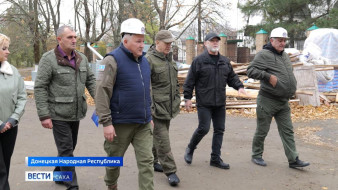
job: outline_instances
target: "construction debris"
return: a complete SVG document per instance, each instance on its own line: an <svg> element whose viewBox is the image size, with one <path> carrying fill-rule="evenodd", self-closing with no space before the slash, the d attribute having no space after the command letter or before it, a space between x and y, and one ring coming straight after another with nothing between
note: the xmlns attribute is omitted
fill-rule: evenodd
<svg viewBox="0 0 338 190"><path fill-rule="evenodd" d="M226 98L227 96L226 105L226 111L228 115L236 116L240 116L252 118L256 118L256 100L259 90L260 86L260 82L252 79L248 79L246 72L249 63L236 63L231 61L231 64L234 70L239 76L240 79L244 84L247 95L238 94L238 91L230 87L226 87ZM292 121L308 121L316 119L338 119L338 104L335 102L338 102L338 92L325 92L320 94L320 99L321 105L316 107L314 106L306 106L300 105L300 99L291 99L290 103L292 114ZM184 108L183 93L183 85L188 72L186 70L182 71L179 71L179 75L178 75L182 100L181 107L181 113L187 113ZM298 60L299 53L289 54L290 57L293 62L294 67L303 65L303 63ZM299 89L296 91L296 95L300 95L315 96L314 91L305 89ZM335 69L338 67L334 65L329 66L325 65L320 66L316 65L314 70L318 69L323 70ZM195 99L193 99L193 108L191 112L196 112L197 110L195 106L196 104Z"/></svg>

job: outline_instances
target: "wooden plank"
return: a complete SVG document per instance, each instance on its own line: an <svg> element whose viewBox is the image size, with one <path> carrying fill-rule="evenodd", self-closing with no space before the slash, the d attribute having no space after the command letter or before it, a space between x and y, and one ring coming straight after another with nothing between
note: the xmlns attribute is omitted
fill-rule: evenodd
<svg viewBox="0 0 338 190"><path fill-rule="evenodd" d="M249 89L245 89L245 91L246 91L248 95L247 96L243 95L242 94L238 95L238 91L234 89L229 87L230 88L226 88L226 96L235 97L237 97L249 99L256 99L259 91L257 90Z"/></svg>
<svg viewBox="0 0 338 190"><path fill-rule="evenodd" d="M249 63L236 63L232 61L230 61L230 64L234 67L246 65L249 65Z"/></svg>
<svg viewBox="0 0 338 190"><path fill-rule="evenodd" d="M233 71L237 74L242 73L246 73L247 69L242 69L240 70L235 70Z"/></svg>
<svg viewBox="0 0 338 190"><path fill-rule="evenodd" d="M327 67L323 68L316 68L315 71L321 71L334 70L334 67Z"/></svg>
<svg viewBox="0 0 338 190"><path fill-rule="evenodd" d="M319 95L320 97L321 98L329 103L331 103L331 102L325 95L321 94Z"/></svg>
<svg viewBox="0 0 338 190"><path fill-rule="evenodd" d="M299 58L297 57L290 57L290 61L293 62L299 61Z"/></svg>
<svg viewBox="0 0 338 190"><path fill-rule="evenodd" d="M226 106L227 109L240 108L256 108L257 106L257 104L252 104L254 105L238 105Z"/></svg>
<svg viewBox="0 0 338 190"><path fill-rule="evenodd" d="M320 68L331 67L338 68L338 65L312 65L316 68Z"/></svg>
<svg viewBox="0 0 338 190"><path fill-rule="evenodd" d="M244 87L251 89L258 89L259 91L260 87L260 84L252 83L243 83Z"/></svg>
<svg viewBox="0 0 338 190"><path fill-rule="evenodd" d="M312 67L310 66L317 68L322 68L333 67L334 69L332 70L337 70L338 69L338 65L334 64L336 65L304 65L304 63L300 62L296 63L291 65L294 67L303 66L307 66Z"/></svg>
<svg viewBox="0 0 338 190"><path fill-rule="evenodd" d="M321 94L324 94L326 96L335 96L338 94L335 92L321 92Z"/></svg>
<svg viewBox="0 0 338 190"><path fill-rule="evenodd" d="M241 100L236 100L234 101L226 101L226 105L228 106L237 105L249 105L256 104L256 101Z"/></svg>
<svg viewBox="0 0 338 190"><path fill-rule="evenodd" d="M300 99L292 99L290 100L288 101L290 102L300 102Z"/></svg>
<svg viewBox="0 0 338 190"><path fill-rule="evenodd" d="M293 67L302 66L305 64L301 62L297 62L299 63L292 64Z"/></svg>
<svg viewBox="0 0 338 190"><path fill-rule="evenodd" d="M298 90L294 93L299 94L304 94L313 96L314 93L309 91Z"/></svg>

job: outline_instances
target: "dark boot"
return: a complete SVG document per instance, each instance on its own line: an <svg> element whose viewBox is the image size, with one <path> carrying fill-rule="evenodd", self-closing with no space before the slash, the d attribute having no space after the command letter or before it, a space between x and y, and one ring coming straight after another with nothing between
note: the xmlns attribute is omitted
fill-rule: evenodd
<svg viewBox="0 0 338 190"><path fill-rule="evenodd" d="M292 168L305 167L310 165L310 163L299 160L299 158L297 157L295 162L291 163L289 163L289 167Z"/></svg>
<svg viewBox="0 0 338 190"><path fill-rule="evenodd" d="M157 162L155 163L154 164L154 171L159 172L163 172L163 169L161 164Z"/></svg>
<svg viewBox="0 0 338 190"><path fill-rule="evenodd" d="M169 174L167 175L169 184L172 186L176 186L180 181L180 180L176 174L174 173Z"/></svg>
<svg viewBox="0 0 338 190"><path fill-rule="evenodd" d="M222 162L224 161L220 158L216 159L211 159L210 162L210 166L219 167L217 168L226 169L230 169L230 165L224 162Z"/></svg>
<svg viewBox="0 0 338 190"><path fill-rule="evenodd" d="M190 149L188 145L188 147L186 149L184 156L184 158L187 164L191 164L192 162L193 157L194 149Z"/></svg>
<svg viewBox="0 0 338 190"><path fill-rule="evenodd" d="M252 162L258 165L262 166L266 166L267 165L263 159L261 158L252 158Z"/></svg>
<svg viewBox="0 0 338 190"><path fill-rule="evenodd" d="M117 188L117 184L113 185L109 185L108 187L108 190L119 190Z"/></svg>

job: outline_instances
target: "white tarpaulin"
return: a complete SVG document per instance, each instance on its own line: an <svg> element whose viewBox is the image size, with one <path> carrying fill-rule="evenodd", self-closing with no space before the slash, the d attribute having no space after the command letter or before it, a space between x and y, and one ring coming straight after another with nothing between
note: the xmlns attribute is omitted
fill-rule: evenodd
<svg viewBox="0 0 338 190"><path fill-rule="evenodd" d="M311 31L310 35L305 41L304 45L304 49L306 49L309 43L313 43L320 47L320 48L322 52L321 56L331 60L332 64L338 64L338 58L337 54L338 50L338 30L336 29L332 29L324 28L322 29L318 29Z"/></svg>
<svg viewBox="0 0 338 190"><path fill-rule="evenodd" d="M324 65L338 64L338 30L334 29L322 28L323 29L318 29L311 31L310 36L305 40L303 53L300 57L300 61L304 62L305 64ZM323 82L327 82L331 81L334 77L334 70L330 71L323 71L317 72L317 76L319 80Z"/></svg>

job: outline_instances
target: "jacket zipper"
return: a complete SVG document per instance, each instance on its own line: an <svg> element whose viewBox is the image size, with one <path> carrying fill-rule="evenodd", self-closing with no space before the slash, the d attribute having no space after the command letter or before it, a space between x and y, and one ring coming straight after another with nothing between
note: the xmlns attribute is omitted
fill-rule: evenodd
<svg viewBox="0 0 338 190"><path fill-rule="evenodd" d="M138 67L140 74L141 79L143 87L144 97L144 124L146 121L146 104L145 91L145 87L142 74L140 67L140 65L138 62Z"/></svg>
<svg viewBox="0 0 338 190"><path fill-rule="evenodd" d="M287 86L289 86L288 91L288 96L290 96L291 81L290 76L290 75L286 66L285 61L283 58L282 54L281 56L282 60L283 60L283 64L285 68L285 70L287 74L289 80L288 81L289 85Z"/></svg>
<svg viewBox="0 0 338 190"><path fill-rule="evenodd" d="M79 100L77 88L78 83L77 80L78 76L77 78L78 72L78 70L76 68L77 63L76 62L79 60L76 60L75 64L75 84L76 98L75 102L76 104L76 119L79 118L78 115L78 108L79 110L78 106L79 108L78 103Z"/></svg>
<svg viewBox="0 0 338 190"><path fill-rule="evenodd" d="M170 69L171 71L170 65L168 61L169 60L166 60L167 66L168 64L169 75L170 89L170 95L169 93L170 99L170 106L169 104L170 110L170 117L172 117L172 100L173 102L172 97L172 84L171 77L171 73Z"/></svg>
<svg viewBox="0 0 338 190"><path fill-rule="evenodd" d="M216 68L215 66L216 70L215 81L215 86L214 90L215 102L214 100L215 104L215 107L217 105L217 101L216 97L217 99L216 93L218 84L217 86L217 77L219 74L219 66L217 62L216 64Z"/></svg>

